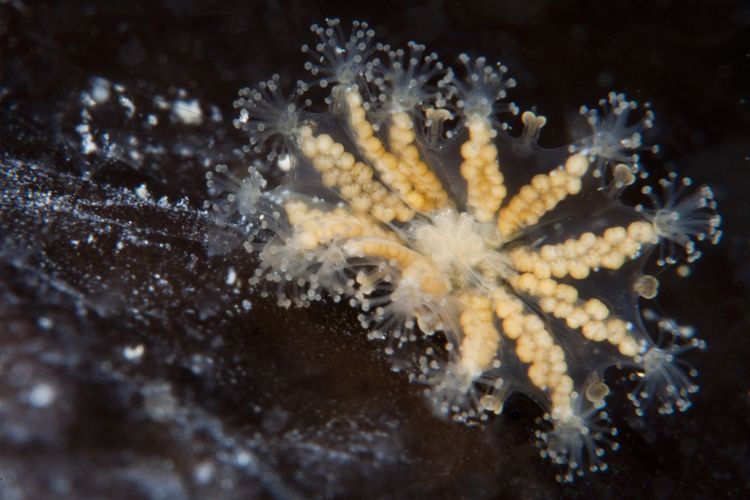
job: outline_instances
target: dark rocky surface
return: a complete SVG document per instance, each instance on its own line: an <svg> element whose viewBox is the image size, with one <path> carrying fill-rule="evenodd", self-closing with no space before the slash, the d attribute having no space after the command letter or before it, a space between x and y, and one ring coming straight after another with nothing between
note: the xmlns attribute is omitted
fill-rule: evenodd
<svg viewBox="0 0 750 500"><path fill-rule="evenodd" d="M638 497L673 498L747 497L750 492L750 210L747 193L750 184L750 9L742 2L556 2L552 1L363 3L343 8L334 3L207 1L20 2L0 1L0 466L0 498L307 498L311 497L464 498ZM709 348L688 358L700 371L701 390L691 411L677 416L636 418L624 397L610 399L613 417L620 430L621 451L608 456L609 470L563 486L555 482L555 468L539 458L533 435L541 410L523 396L510 400L503 415L481 428L466 428L432 417L416 387L391 370L383 354L363 337L353 311L326 302L303 310L281 310L241 284L254 267L242 249L213 255L206 243L212 224L203 210L205 172L221 161L237 167L251 161L240 149L246 140L232 128L236 89L278 73L286 82L305 77L299 45L310 41L309 25L327 16L368 20L383 40L396 44L415 38L451 61L462 50L504 60L520 84L511 97L523 108L534 106L550 118L541 143L560 144L568 140L568 124L580 104L592 103L613 88L651 102L658 116L654 139L663 151L649 163L658 172L676 165L679 171L715 189L726 232L720 247L709 248L688 279L664 271L657 309L695 327Z"/></svg>

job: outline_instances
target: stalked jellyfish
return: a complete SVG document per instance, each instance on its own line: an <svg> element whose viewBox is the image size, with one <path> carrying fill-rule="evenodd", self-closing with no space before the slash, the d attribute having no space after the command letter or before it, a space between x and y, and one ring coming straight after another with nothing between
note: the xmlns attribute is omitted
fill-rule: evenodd
<svg viewBox="0 0 750 500"><path fill-rule="evenodd" d="M520 111L505 96L515 84L504 65L462 55L455 71L412 41L405 50L374 42L375 32L362 22L355 22L348 35L335 18L312 28L318 39L314 46L303 46L314 79L284 92L279 76L239 92L237 127L248 133L251 148L287 172L285 181L269 190L255 166L241 179L220 166L208 179L217 199L212 203L223 226L235 223L245 231L245 248L260 262L249 283L275 296L280 306L305 306L316 300L346 301L360 310L359 319L372 341L383 343L395 366L424 387L427 398L435 413L465 424L475 424L501 412L508 394L521 391L538 401L547 414L537 435L543 455L565 468L559 479L568 482L586 470L604 470L603 451L617 448L615 430L607 424L605 370L611 366L632 367L635 387L631 396L641 414L648 401L657 399L663 412L686 409L695 390L694 371L677 357L702 343L667 330L668 341L653 340L632 303L657 296L658 282L641 271L653 249L660 249L660 263L671 264L683 255L691 262L700 255L695 244L703 239L718 243L720 222L711 190L671 176L661 182L663 198L642 187L653 206L628 207L618 200L619 193L645 178L641 155L656 149L645 145L644 131L653 126L654 112L614 91L594 109L580 109L591 133L562 148L544 149L536 143L547 118L530 111L521 112L522 131L514 136L505 122ZM328 111L314 112L302 95L316 82L327 94Z"/></svg>

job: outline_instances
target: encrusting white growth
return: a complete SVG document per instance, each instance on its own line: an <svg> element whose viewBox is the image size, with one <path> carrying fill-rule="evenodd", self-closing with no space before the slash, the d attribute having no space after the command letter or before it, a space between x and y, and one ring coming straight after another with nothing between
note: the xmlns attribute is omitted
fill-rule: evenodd
<svg viewBox="0 0 750 500"><path fill-rule="evenodd" d="M601 110L581 109L592 133L561 149L543 149L536 143L547 118L528 111L521 114L522 132L514 137L499 116L518 114L517 107L504 101L507 90L515 85L504 66L462 55L455 73L414 41L403 51L374 41L375 31L357 21L347 35L336 19L312 27L319 41L302 49L311 59L305 66L328 93L328 111L313 112L310 100L299 104L309 85L298 82L290 94L283 93L279 76L239 92L237 127L249 135L251 147L288 173L289 181L269 190L255 165L242 180L222 165L207 176L219 225L244 232L244 247L260 261L250 284L276 296L279 306L304 306L315 300L345 301L361 310L359 320L371 339L384 343L397 368L407 372L411 381L425 385L425 392L436 413L472 425L502 411L507 395L515 391L527 393L546 409L546 421L538 434L542 455L567 468L559 479L569 481L586 470L600 470L605 445L616 450L615 431L606 426L604 370L612 365L633 367L636 388L630 396L640 414L656 398L663 413L688 407L694 372L676 357L701 343L662 321L661 338L654 342L632 306L638 298L654 299L659 282L640 272L652 250L661 247L660 263L673 264L679 246L691 263L700 255L695 243L705 239L718 243L720 221L709 187L694 189L673 175L662 182L663 199L642 188L654 207L627 207L616 198L621 191L644 177L639 153L656 149L644 146L643 131L653 127L653 113L648 108L640 120L631 119L639 105L614 92L600 102ZM612 286L625 286L615 294Z"/></svg>

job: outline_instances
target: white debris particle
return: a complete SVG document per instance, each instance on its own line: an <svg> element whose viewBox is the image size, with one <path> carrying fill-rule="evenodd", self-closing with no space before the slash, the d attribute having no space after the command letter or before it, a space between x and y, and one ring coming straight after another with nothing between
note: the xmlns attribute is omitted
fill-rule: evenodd
<svg viewBox="0 0 750 500"><path fill-rule="evenodd" d="M131 100L127 97L123 95L120 95L118 100L121 105L125 108L126 114L128 118L132 118L135 112L135 106Z"/></svg>
<svg viewBox="0 0 750 500"><path fill-rule="evenodd" d="M215 122L219 122L222 120L222 116L221 112L217 106L213 105L211 107L211 120Z"/></svg>
<svg viewBox="0 0 750 500"><path fill-rule="evenodd" d="M202 111L198 99L193 99L191 100L175 100L172 109L172 117L177 121L181 122L186 125L198 125L202 123L203 119Z"/></svg>
<svg viewBox="0 0 750 500"><path fill-rule="evenodd" d="M236 453L235 458L237 465L242 466L247 466L252 461L252 457L247 451L241 450Z"/></svg>
<svg viewBox="0 0 750 500"><path fill-rule="evenodd" d="M211 462L205 461L200 463L196 466L194 470L194 474L195 482L199 484L206 484L214 477L215 467Z"/></svg>
<svg viewBox="0 0 750 500"><path fill-rule="evenodd" d="M225 281L226 285L232 285L236 282L237 274L234 268L230 267L228 270L228 273Z"/></svg>
<svg viewBox="0 0 750 500"><path fill-rule="evenodd" d="M141 161L143 157L139 151L135 150L130 150L129 153L130 159L137 163Z"/></svg>
<svg viewBox="0 0 750 500"><path fill-rule="evenodd" d="M249 120L249 116L250 118L249 112L244 108L243 107L240 111L239 117L238 119L239 123L247 123Z"/></svg>
<svg viewBox="0 0 750 500"><path fill-rule="evenodd" d="M163 110L169 109L170 106L166 99L162 96L157 96L153 99L153 103L160 109Z"/></svg>
<svg viewBox="0 0 750 500"><path fill-rule="evenodd" d="M177 401L172 393L171 387L168 383L154 382L143 387L142 392L144 399L143 403L146 413L155 420L160 421L164 421L172 418L177 410Z"/></svg>
<svg viewBox="0 0 750 500"><path fill-rule="evenodd" d="M207 372L211 370L214 363L212 359L206 356L198 354L194 354L191 358L190 369L194 374L199 375Z"/></svg>
<svg viewBox="0 0 750 500"><path fill-rule="evenodd" d="M90 108L95 107L97 103L93 99L88 91L84 91L80 93L79 99L82 105L86 108ZM86 110L82 110L82 115L86 114Z"/></svg>
<svg viewBox="0 0 750 500"><path fill-rule="evenodd" d="M147 116L147 123L151 126L156 126L158 123L158 119L155 115L151 114Z"/></svg>
<svg viewBox="0 0 750 500"><path fill-rule="evenodd" d="M141 344L134 346L126 346L123 350L123 355L128 361L132 361L136 362L140 360L145 352L145 347Z"/></svg>
<svg viewBox="0 0 750 500"><path fill-rule="evenodd" d="M278 168L283 171L286 172L290 171L292 166L292 157L288 154L284 154L279 156L277 163Z"/></svg>
<svg viewBox="0 0 750 500"><path fill-rule="evenodd" d="M145 184L142 184L136 188L135 191L136 195L142 200L145 201L149 199L150 198L150 194Z"/></svg>
<svg viewBox="0 0 750 500"><path fill-rule="evenodd" d="M53 321L46 317L40 317L37 321L38 326L43 329L48 330L53 326Z"/></svg>
<svg viewBox="0 0 750 500"><path fill-rule="evenodd" d="M53 387L46 383L38 383L33 387L28 396L28 402L33 406L39 408L44 408L53 403L56 398L56 394Z"/></svg>
<svg viewBox="0 0 750 500"><path fill-rule="evenodd" d="M110 83L106 79L100 78L95 78L92 80L91 95L96 104L101 104L109 100L110 96Z"/></svg>
<svg viewBox="0 0 750 500"><path fill-rule="evenodd" d="M193 155L195 152L194 148L190 147L186 145L182 145L182 146L178 148L176 152L180 155L185 157L189 157Z"/></svg>
<svg viewBox="0 0 750 500"><path fill-rule="evenodd" d="M252 309L252 302L248 301L250 300L245 299L242 303L242 306L245 311L248 311Z"/></svg>
<svg viewBox="0 0 750 500"><path fill-rule="evenodd" d="M88 124L82 123L77 126L76 130L81 137L82 152L86 155L97 151L98 147L94 140L93 136L90 132L90 128Z"/></svg>

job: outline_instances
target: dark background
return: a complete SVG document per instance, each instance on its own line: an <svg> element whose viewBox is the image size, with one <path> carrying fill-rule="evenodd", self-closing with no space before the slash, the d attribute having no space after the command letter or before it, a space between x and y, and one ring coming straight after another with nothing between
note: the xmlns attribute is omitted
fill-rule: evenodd
<svg viewBox="0 0 750 500"><path fill-rule="evenodd" d="M750 492L750 318L750 209L747 192L750 187L750 6L745 2L494 1L336 2L186 1L28 2L0 1L0 331L0 498L293 498L297 497L468 498L632 497L681 498L746 497ZM504 413L481 429L453 425L432 417L420 395L361 334L353 311L327 303L288 312L242 287L226 284L232 268L244 280L254 267L242 249L209 257L204 238L211 225L200 209L205 198L204 172L220 161L238 167L250 161L241 148L246 140L231 127L236 90L279 72L284 82L306 77L299 45L312 42L309 25L330 16L367 20L383 41L402 46L410 38L426 44L450 64L461 51L504 61L519 84L510 95L522 109L534 108L548 117L541 144L566 144L579 105L593 103L614 88L653 105L658 121L651 138L663 148L645 163L656 173L674 169L714 188L724 222L724 238L718 247L708 248L688 279L662 271L660 297L648 306L694 326L709 348L687 357L700 372L701 389L690 412L676 416L635 418L613 371L610 376L620 395L609 399L622 450L606 457L611 470L562 486L555 482L556 469L538 456L533 433L542 410L521 395L510 400ZM91 128L100 147L94 155L83 152L75 127L83 121L81 96L96 75L120 85L137 110L129 119L115 99L93 111ZM205 120L195 127L178 122L154 104L154 96L179 99L199 99ZM144 126L147 114L159 115L158 126ZM133 193L141 184L148 188L148 199Z"/></svg>

